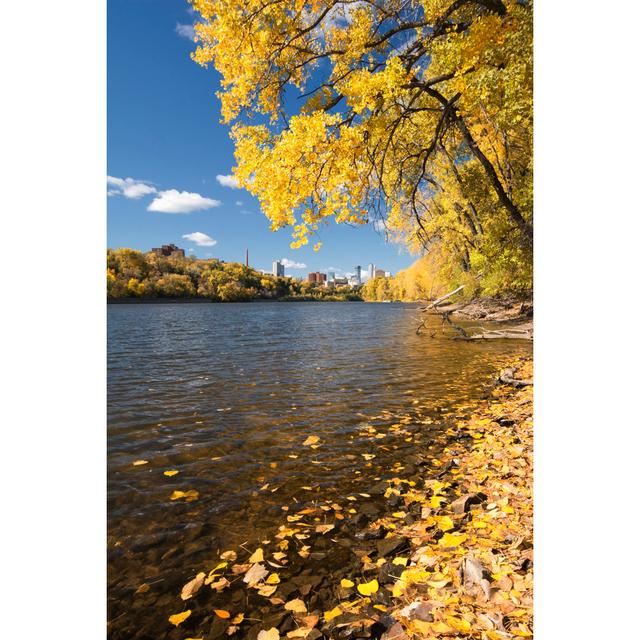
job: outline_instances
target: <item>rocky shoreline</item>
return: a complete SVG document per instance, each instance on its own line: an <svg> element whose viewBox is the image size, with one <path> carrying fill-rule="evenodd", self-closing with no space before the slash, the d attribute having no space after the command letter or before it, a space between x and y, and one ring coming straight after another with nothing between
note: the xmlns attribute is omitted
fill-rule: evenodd
<svg viewBox="0 0 640 640"><path fill-rule="evenodd" d="M367 638L398 640L427 637L506 638L531 636L532 507L531 502L531 389L498 384L481 404L463 405L445 417L436 438L420 441L421 425L397 424L389 428L397 435L416 441L415 453L398 461L390 471L391 478L363 481L363 490L337 502L317 500L304 504L282 505L283 524L268 538L218 552L216 559L186 582L180 593L175 593L173 613L166 622L166 638L276 640L280 638L336 639ZM516 377L530 378L530 359L523 359L515 365ZM111 632L110 637L151 637L151 630ZM133 596L143 605L149 586L142 584ZM311 436L303 444L311 447L322 446ZM375 430L371 437L374 446L386 446L377 437Z"/></svg>

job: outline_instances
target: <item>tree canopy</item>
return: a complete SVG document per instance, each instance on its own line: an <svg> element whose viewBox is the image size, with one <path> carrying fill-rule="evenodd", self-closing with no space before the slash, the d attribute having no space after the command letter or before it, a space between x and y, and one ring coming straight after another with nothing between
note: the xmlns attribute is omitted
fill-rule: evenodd
<svg viewBox="0 0 640 640"><path fill-rule="evenodd" d="M463 272L477 274L492 287L530 288L533 234L532 197L532 3L524 0L194 0L193 7L200 15L193 58L202 65L213 63L222 76L220 96L224 123L229 123L236 148L235 175L241 185L258 198L273 230L291 226L294 248L305 244L331 219L339 223L364 224L371 222L416 253L436 247Z"/></svg>

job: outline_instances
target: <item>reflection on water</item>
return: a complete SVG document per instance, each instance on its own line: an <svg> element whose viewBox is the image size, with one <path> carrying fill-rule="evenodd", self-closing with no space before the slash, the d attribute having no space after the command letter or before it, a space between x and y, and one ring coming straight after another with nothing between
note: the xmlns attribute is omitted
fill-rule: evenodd
<svg viewBox="0 0 640 640"><path fill-rule="evenodd" d="M154 586L154 608L174 607L181 586L217 551L268 535L282 520L281 506L318 497L346 495L358 481L362 453L371 450L371 441L357 435L368 425L390 424L395 416L412 415L421 423L433 421L451 404L481 396L491 378L497 359L531 349L518 341L471 343L415 336L415 306L398 304L331 303L255 303L247 304L185 304L111 305L108 309L108 471L109 615L112 637L145 637L159 613L137 606L132 592L144 581ZM402 438L385 454L383 449L372 463L371 472L382 478L403 450ZM173 490L198 490L200 498L194 502L170 501ZM315 450L300 445L309 434L320 436L323 445ZM120 620L135 621L127 631L117 632ZM165 638L166 627L161 625L152 635ZM173 477L164 476L166 470L179 470ZM146 625L147 632L131 632ZM148 464L132 465L142 459Z"/></svg>

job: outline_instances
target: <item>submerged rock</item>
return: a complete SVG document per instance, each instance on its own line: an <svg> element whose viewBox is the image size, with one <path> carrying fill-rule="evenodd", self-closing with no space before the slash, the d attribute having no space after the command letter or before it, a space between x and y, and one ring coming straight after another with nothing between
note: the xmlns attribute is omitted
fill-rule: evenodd
<svg viewBox="0 0 640 640"><path fill-rule="evenodd" d="M378 557L384 557L392 553L401 551L409 547L409 541L407 537L403 536L392 536L378 541L377 546Z"/></svg>

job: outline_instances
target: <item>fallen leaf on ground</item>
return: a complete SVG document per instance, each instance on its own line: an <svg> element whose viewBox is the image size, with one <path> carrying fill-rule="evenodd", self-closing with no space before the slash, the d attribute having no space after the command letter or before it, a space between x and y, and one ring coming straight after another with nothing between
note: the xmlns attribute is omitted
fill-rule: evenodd
<svg viewBox="0 0 640 640"><path fill-rule="evenodd" d="M237 554L234 550L230 550L224 552L220 555L221 559L233 562L237 559Z"/></svg>
<svg viewBox="0 0 640 640"><path fill-rule="evenodd" d="M358 584L357 589L359 593L365 596L371 595L377 592L379 588L379 584L376 578L372 580L371 582Z"/></svg>
<svg viewBox="0 0 640 640"><path fill-rule="evenodd" d="M295 613L307 613L307 608L304 602L300 599L295 599L285 603L284 608Z"/></svg>
<svg viewBox="0 0 640 640"><path fill-rule="evenodd" d="M270 628L272 629L266 630L261 630L257 636L257 640L280 640L280 635L278 629L274 627Z"/></svg>
<svg viewBox="0 0 640 640"><path fill-rule="evenodd" d="M346 579L342 579L340 583L341 587L346 588L350 588L354 586L354 582L350 580Z"/></svg>
<svg viewBox="0 0 640 640"><path fill-rule="evenodd" d="M180 472L177 470L168 470L163 472L163 475L170 477L177 475Z"/></svg>
<svg viewBox="0 0 640 640"><path fill-rule="evenodd" d="M214 612L219 618L226 619L230 618L231 616L230 612L226 610L216 609L214 609Z"/></svg>
<svg viewBox="0 0 640 640"><path fill-rule="evenodd" d="M456 547L463 543L468 538L467 534L459 533L446 533L438 540L438 544L443 547Z"/></svg>
<svg viewBox="0 0 640 640"><path fill-rule="evenodd" d="M324 618L326 622L328 622L337 617L341 615L342 615L343 611L341 607L337 606L331 610L324 613Z"/></svg>

